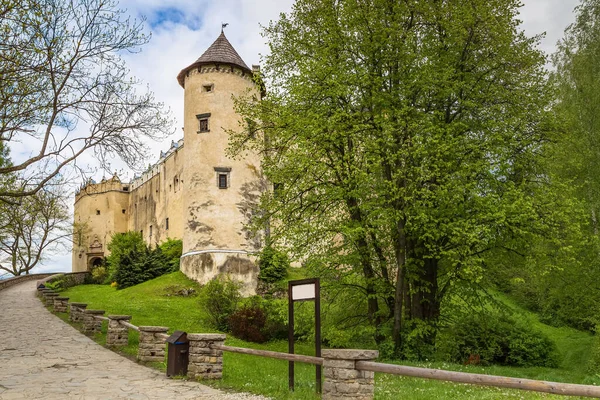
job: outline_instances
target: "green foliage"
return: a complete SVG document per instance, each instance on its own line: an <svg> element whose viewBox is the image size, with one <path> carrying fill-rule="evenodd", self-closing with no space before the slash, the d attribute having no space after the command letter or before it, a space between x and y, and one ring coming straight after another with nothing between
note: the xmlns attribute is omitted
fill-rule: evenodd
<svg viewBox="0 0 600 400"><path fill-rule="evenodd" d="M63 291L69 288L74 287L80 285L75 278L69 275L60 274L60 275L54 278L50 281L48 281L43 285L47 288L57 291Z"/></svg>
<svg viewBox="0 0 600 400"><path fill-rule="evenodd" d="M103 283L107 280L108 276L108 272L106 267L104 266L97 266L91 270L92 282L97 284L101 284Z"/></svg>
<svg viewBox="0 0 600 400"><path fill-rule="evenodd" d="M257 231L270 222L272 240L290 250L291 259L311 260L330 271L327 284L343 281L349 273L357 276L353 283L364 298L360 311L378 342L385 337L379 333L389 318L394 318L390 334L399 350L404 325L419 331L414 334L432 346L444 297L482 281L487 266L484 255L492 248L505 247L539 236L554 235L553 227L562 220L549 211L557 208L544 188L552 187L541 160L556 129L549 105L552 100L544 69L545 57L536 47L537 38L527 38L518 25L518 2L512 0L451 2L374 0L366 1L296 0L292 10L264 29L271 50L261 70L271 84L268 96L258 103L250 97L237 100L238 112L258 125L257 134L249 136L246 130L232 133L232 153L249 147L264 154L262 166L267 179L278 184L277 191L264 193L254 224Z"/></svg>
<svg viewBox="0 0 600 400"><path fill-rule="evenodd" d="M206 323L215 329L225 332L229 331L229 318L237 309L241 298L240 291L241 284L228 278L217 277L206 284L203 288L200 298L200 306L207 312Z"/></svg>
<svg viewBox="0 0 600 400"><path fill-rule="evenodd" d="M164 242L159 245L159 246L165 258L165 262L169 265L172 272L178 271L180 266L180 258L182 254L182 249L183 247L181 239L173 239L169 238Z"/></svg>
<svg viewBox="0 0 600 400"><path fill-rule="evenodd" d="M445 329L441 331L438 337L438 345L440 353L448 361L462 363L468 361L470 356L477 355L483 363L492 364L520 366L520 367L531 366L557 367L559 362L555 344L547 337L524 322L502 313L494 313L489 312L485 315L474 313L465 315L452 323Z"/></svg>
<svg viewBox="0 0 600 400"><path fill-rule="evenodd" d="M120 265L123 265L122 257L123 259L127 253L127 257L137 259L146 251L146 245L141 234L142 233L130 231L125 233L114 233L106 248L110 251L110 255L106 259L105 264L109 271L111 281L115 281L115 275ZM129 258L126 262L131 262Z"/></svg>
<svg viewBox="0 0 600 400"><path fill-rule="evenodd" d="M290 267L290 261L287 255L283 252L271 246L266 246L262 251L258 261L259 269L260 267L259 279L267 283L274 283L282 280L287 277L287 272Z"/></svg>
<svg viewBox="0 0 600 400"><path fill-rule="evenodd" d="M178 259L176 247L170 242L166 247L170 254L165 254L160 246L157 247L153 250L144 242L141 234L137 232L129 232L114 234L110 242L107 247L112 253L105 260L110 272L110 281L116 282L119 288L124 288L138 284L172 271L174 263L173 257Z"/></svg>
<svg viewBox="0 0 600 400"><path fill-rule="evenodd" d="M64 290L63 283L64 282L60 279L58 279L51 282L47 282L44 284L45 288L47 288L58 292Z"/></svg>

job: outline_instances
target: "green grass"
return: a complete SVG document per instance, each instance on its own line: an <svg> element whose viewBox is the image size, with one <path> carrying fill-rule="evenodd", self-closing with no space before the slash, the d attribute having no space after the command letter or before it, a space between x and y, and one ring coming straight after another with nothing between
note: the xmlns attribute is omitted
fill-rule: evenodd
<svg viewBox="0 0 600 400"><path fill-rule="evenodd" d="M181 273L172 273L130 288L120 290L104 285L84 285L71 288L64 292L71 302L85 302L90 309L103 309L108 314L124 314L133 316L131 323L138 325L156 325L169 327L170 331L181 330L191 333L205 333L216 332L204 322L205 312L200 308L198 296L184 297L166 295L183 288L194 288L198 293L201 289L197 283L188 279ZM401 364L458 371L572 383L600 384L600 377L588 375L586 371L587 363L593 341L592 335L565 327L556 328L541 323L535 314L521 308L504 295L498 294L497 298L512 308L514 312L545 333L555 342L562 358L560 368L548 368L536 367L522 368L495 366L466 366L441 362L427 363L415 363L403 362ZM224 353L224 372L222 381L205 382L215 387L262 394L277 399L316 399L314 366L296 363L296 390L291 394L287 387L287 362L279 360L239 354ZM395 376L387 374L376 374L376 400L405 398L413 400L426 399L497 399L501 398L530 399L562 399L567 397L513 390L481 387L470 385ZM287 352L287 341L276 341L261 345L247 342L229 336L226 345ZM138 337L136 332L131 332L128 346L118 349L132 358L137 352ZM297 353L311 355L315 352L312 344L296 343ZM105 326L102 334L95 339L103 344L105 340ZM165 363L154 363L153 367L165 370ZM303 275L299 273L293 279L301 279Z"/></svg>

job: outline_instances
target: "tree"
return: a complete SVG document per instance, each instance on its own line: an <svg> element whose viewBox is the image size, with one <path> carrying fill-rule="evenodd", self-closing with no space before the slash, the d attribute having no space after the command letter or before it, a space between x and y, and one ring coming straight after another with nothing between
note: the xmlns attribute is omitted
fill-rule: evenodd
<svg viewBox="0 0 600 400"><path fill-rule="evenodd" d="M70 222L70 215L64 200L64 195L55 187L54 190L44 189L30 196L20 198L17 204L3 204L0 219L0 269L16 276L28 273L56 250L60 248L71 235Z"/></svg>
<svg viewBox="0 0 600 400"><path fill-rule="evenodd" d="M552 58L555 70L550 76L557 97L552 109L565 126L549 147L546 173L556 183L562 183L561 195L562 201L571 203L570 212L555 234L532 242L532 250L548 248L560 249L563 254L551 253L552 257L536 252L536 256L507 265L504 272L508 282L514 282L506 287L526 304L540 313L542 318L555 324L565 323L580 329L594 330L597 324L600 307L598 301L600 290L600 240L598 216L600 211L600 99L600 0L584 0L575 10L575 22L568 27ZM552 263L552 269L544 268L543 263ZM561 238L562 246L557 246L556 237Z"/></svg>
<svg viewBox="0 0 600 400"><path fill-rule="evenodd" d="M11 165L0 165L0 176L19 172L25 180L24 187L4 188L0 189L0 199L7 200L34 194L59 174L62 169L88 150L92 150L106 169L108 156L118 155L132 167L145 158L144 138L159 138L170 132L170 123L161 104L156 102L150 90L140 91L138 81L130 77L121 54L128 52L137 52L150 38L142 32L142 22L129 20L114 0L28 0L17 2L10 0L0 0L0 142L5 148L10 142L22 141L33 146L32 155Z"/></svg>
<svg viewBox="0 0 600 400"><path fill-rule="evenodd" d="M481 1L299 0L289 15L283 15L264 30L271 49L263 70L270 89L264 101L247 98L238 100L238 111L260 129L233 134L232 153L246 146L263 151L265 175L278 186L276 192L264 194L262 218L256 222L257 229L271 219L272 240L288 246L296 256L321 267L319 273L344 283L344 276L351 276L345 289L358 288L367 298L366 316L377 329L376 340L382 340L389 334L384 328L386 321L392 321L391 335L399 352L403 330L412 329L426 342L434 341L443 299L462 287L479 284L483 274L483 255L492 248L507 247L516 239L545 232L551 222L540 218L547 205L536 196L548 184L538 161L553 131L543 56L535 47L538 38L527 38L518 26L518 0Z"/></svg>

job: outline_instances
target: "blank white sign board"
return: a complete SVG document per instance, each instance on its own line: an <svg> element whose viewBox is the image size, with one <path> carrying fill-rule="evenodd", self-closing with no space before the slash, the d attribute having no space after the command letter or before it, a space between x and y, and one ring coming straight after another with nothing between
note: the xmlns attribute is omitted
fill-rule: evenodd
<svg viewBox="0 0 600 400"><path fill-rule="evenodd" d="M292 286L292 300L302 300L313 299L316 297L316 293L315 289L316 285L313 283L308 284L304 284L300 285Z"/></svg>

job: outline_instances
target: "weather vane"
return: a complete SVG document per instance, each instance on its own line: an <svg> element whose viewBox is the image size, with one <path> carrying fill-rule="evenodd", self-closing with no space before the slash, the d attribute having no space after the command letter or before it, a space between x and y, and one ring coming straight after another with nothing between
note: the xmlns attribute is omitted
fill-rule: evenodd
<svg viewBox="0 0 600 400"><path fill-rule="evenodd" d="M228 23L222 23L222 33L224 28L225 28L230 24Z"/></svg>

